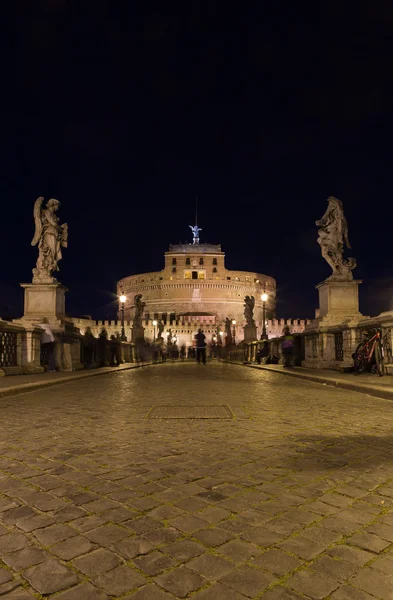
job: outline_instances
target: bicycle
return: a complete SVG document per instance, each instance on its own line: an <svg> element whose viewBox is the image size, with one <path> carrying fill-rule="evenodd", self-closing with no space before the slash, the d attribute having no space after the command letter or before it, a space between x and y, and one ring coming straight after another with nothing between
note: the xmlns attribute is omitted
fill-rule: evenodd
<svg viewBox="0 0 393 600"><path fill-rule="evenodd" d="M363 339L361 343L359 343L353 355L355 372L359 374L366 372L366 371L377 372L379 376L384 376L384 350L381 333L378 329L373 336L369 338L370 332L363 332Z"/></svg>

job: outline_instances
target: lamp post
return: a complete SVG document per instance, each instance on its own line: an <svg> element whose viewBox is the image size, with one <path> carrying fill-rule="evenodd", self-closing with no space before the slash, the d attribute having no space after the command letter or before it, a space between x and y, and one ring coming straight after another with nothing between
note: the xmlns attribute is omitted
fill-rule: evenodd
<svg viewBox="0 0 393 600"><path fill-rule="evenodd" d="M157 320L153 320L154 334L153 343L155 343L156 339L156 332Z"/></svg>
<svg viewBox="0 0 393 600"><path fill-rule="evenodd" d="M236 320L234 319L232 320L233 330L232 335L233 341L233 345L237 344L236 343L235 340L236 336L236 332L235 328L236 324Z"/></svg>
<svg viewBox="0 0 393 600"><path fill-rule="evenodd" d="M266 329L266 303L268 299L268 296L265 291L261 296L262 304L262 322L263 320L262 331L261 340L267 340L268 338L267 332Z"/></svg>
<svg viewBox="0 0 393 600"><path fill-rule="evenodd" d="M125 336L124 319L124 307L127 297L123 294L122 294L119 299L120 300L121 308L121 341L127 341L126 334Z"/></svg>

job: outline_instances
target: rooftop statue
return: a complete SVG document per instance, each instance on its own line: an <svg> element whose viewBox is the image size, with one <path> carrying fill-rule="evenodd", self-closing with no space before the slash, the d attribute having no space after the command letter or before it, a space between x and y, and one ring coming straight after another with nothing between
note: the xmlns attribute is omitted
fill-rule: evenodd
<svg viewBox="0 0 393 600"><path fill-rule="evenodd" d="M194 226L189 226L192 231L193 235L193 244L199 244L199 233L202 229L196 225Z"/></svg>

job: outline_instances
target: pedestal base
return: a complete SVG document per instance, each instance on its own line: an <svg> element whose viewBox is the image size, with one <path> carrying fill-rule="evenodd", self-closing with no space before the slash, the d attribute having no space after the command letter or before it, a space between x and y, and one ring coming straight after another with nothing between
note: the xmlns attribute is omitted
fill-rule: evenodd
<svg viewBox="0 0 393 600"><path fill-rule="evenodd" d="M61 320L65 318L65 294L68 290L59 283L53 283L51 284L20 284L25 291L24 296L24 313L23 317L20 321L35 323L41 323L45 316L51 325L58 325Z"/></svg>
<svg viewBox="0 0 393 600"><path fill-rule="evenodd" d="M363 317L359 311L358 287L362 280L343 281L331 279L330 278L315 286L319 293L319 300L318 323L326 326L339 324L358 320Z"/></svg>
<svg viewBox="0 0 393 600"><path fill-rule="evenodd" d="M135 343L140 341L144 341L144 330L143 326L138 326L134 325L132 328L131 332L132 336L132 342Z"/></svg>
<svg viewBox="0 0 393 600"><path fill-rule="evenodd" d="M247 343L252 342L257 340L257 333L256 326L254 325L247 325L243 327L244 331L244 342Z"/></svg>

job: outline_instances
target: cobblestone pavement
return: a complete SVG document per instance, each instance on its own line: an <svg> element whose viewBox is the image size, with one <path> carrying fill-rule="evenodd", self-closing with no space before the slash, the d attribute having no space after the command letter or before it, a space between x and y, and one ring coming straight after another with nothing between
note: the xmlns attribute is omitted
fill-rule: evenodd
<svg viewBox="0 0 393 600"><path fill-rule="evenodd" d="M19 600L46 598L61 600L171 600L182 597L197 600L298 600L302 598L342 600L393 600L393 402L272 373L214 362L207 365L177 364L114 373L0 400L1 419L0 458L0 599ZM223 404L222 419L168 418L212 411L218 415Z"/></svg>

